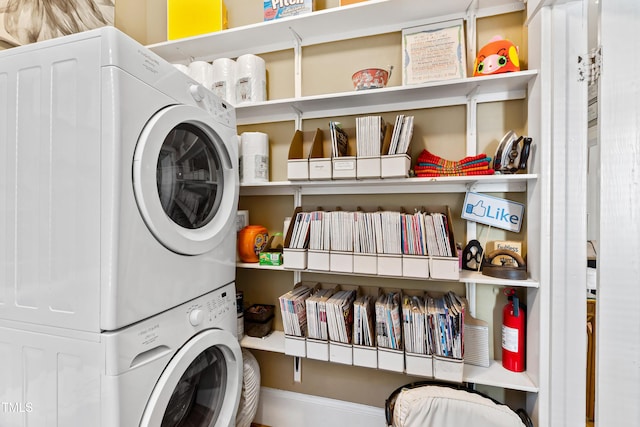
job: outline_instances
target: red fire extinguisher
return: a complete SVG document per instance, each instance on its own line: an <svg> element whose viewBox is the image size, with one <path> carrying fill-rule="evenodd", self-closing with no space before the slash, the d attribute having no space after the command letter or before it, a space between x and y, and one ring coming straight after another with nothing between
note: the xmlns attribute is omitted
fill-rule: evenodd
<svg viewBox="0 0 640 427"><path fill-rule="evenodd" d="M510 371L521 372L525 370L525 313L526 307L519 302L519 298L515 294L515 288L508 288L503 291L510 301L503 307L502 342L502 366Z"/></svg>

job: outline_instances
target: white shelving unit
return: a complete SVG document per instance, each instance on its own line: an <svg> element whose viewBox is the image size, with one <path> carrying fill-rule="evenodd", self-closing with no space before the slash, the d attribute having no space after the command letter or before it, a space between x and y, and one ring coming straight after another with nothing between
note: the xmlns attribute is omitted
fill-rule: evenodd
<svg viewBox="0 0 640 427"><path fill-rule="evenodd" d="M534 279L518 280L519 281L502 279L483 275L479 272L464 270L460 272L460 278L456 282L467 283L486 284L491 285L517 287L538 288L540 283ZM344 273L331 271L313 270L294 270L286 269L282 266L272 266L260 265L257 263L237 263L237 268L253 269L271 271L291 271L329 274L334 275L361 276L363 277L382 278L401 280L432 280L430 279L419 279L411 277L376 275L369 275L353 273ZM441 278L436 281L446 281Z"/></svg>
<svg viewBox="0 0 640 427"><path fill-rule="evenodd" d="M470 17L480 17L523 10L525 5L520 1L508 0L454 0L435 2L408 0L369 0L364 3L359 3L343 7L327 9L309 14L281 19L234 28L219 32L146 46L171 63L187 63L191 60L211 61L223 57L234 58L247 53L258 54L294 48L296 45L305 46L398 31L403 29L428 23Z"/></svg>
<svg viewBox="0 0 640 427"><path fill-rule="evenodd" d="M301 46L317 44L400 31L404 28L453 19L465 18L470 38L468 57L475 58L475 18L523 10L524 3L517 0L454 0L443 2L426 2L415 0L370 0L363 3L315 12L311 14L251 25L187 39L152 45L148 47L170 62L186 63L192 60L212 60L222 57L233 58L246 53L258 54L294 48L296 67L300 64ZM411 86L399 86L369 91L336 93L274 100L237 107L237 124L244 125L268 122L295 121L297 127L306 119L463 105L467 105L467 154L476 146L475 135L477 104L485 102L496 102L527 98L532 84L538 76L537 69L520 72L454 80ZM241 186L241 196L291 196L297 207L304 196L464 193L468 191L512 193L526 193L528 204L540 204L540 194L534 190L541 178L535 170L528 174L460 177L418 178L379 180L345 180L293 182L287 181ZM538 394L543 392L539 379L545 366L535 358L546 349L541 349L543 333L536 327L527 331L528 360L526 373L509 372L494 360L488 369L465 364L463 381L527 392L528 409L536 411ZM540 291L546 285L540 281L540 253L529 253L532 267L529 280L519 281L502 280L473 272L462 271L459 282L467 283L468 289L474 290L476 285L525 287L532 314L528 320L538 326L547 323L549 314L541 305ZM244 337L242 347L284 353L284 334L280 331L275 331L264 339ZM529 248L540 248L539 226L540 214L533 214L529 219L527 237ZM270 271L290 271L283 268L240 263L237 268ZM299 94L301 76L296 74L296 94ZM467 228L467 238L473 238L476 230ZM308 271L295 271L295 278Z"/></svg>
<svg viewBox="0 0 640 427"><path fill-rule="evenodd" d="M464 367L463 380L467 382L487 385L534 393L538 392L538 388L532 379L526 373L516 373L505 370L502 366L500 362L492 361L491 365L487 368L480 367L467 364ZM283 331L275 331L263 338L258 338L246 336L242 339L241 344L244 348L266 351L284 353L285 345L285 337Z"/></svg>

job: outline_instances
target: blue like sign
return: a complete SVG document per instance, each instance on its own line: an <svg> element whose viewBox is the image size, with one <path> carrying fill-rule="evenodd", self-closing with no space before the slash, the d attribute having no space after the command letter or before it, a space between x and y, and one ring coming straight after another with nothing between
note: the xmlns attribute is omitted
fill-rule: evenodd
<svg viewBox="0 0 640 427"><path fill-rule="evenodd" d="M467 220L481 223L500 228L515 232L520 232L524 214L524 206L523 204L500 198L477 193L467 192L463 206L462 218Z"/></svg>

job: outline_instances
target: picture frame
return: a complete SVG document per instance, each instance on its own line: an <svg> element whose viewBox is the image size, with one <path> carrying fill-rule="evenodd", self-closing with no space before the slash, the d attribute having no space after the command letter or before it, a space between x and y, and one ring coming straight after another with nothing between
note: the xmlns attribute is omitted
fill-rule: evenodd
<svg viewBox="0 0 640 427"><path fill-rule="evenodd" d="M464 24L463 19L455 20L402 29L403 85L409 85L420 84L434 81L467 78L466 48Z"/></svg>

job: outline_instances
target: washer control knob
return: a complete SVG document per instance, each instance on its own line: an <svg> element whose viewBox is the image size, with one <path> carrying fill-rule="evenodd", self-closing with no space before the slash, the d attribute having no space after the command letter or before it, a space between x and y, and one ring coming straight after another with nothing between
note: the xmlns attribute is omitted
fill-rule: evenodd
<svg viewBox="0 0 640 427"><path fill-rule="evenodd" d="M189 90L191 94L195 101L199 102L203 100L205 96L205 92L203 87L201 85L193 84L189 87Z"/></svg>
<svg viewBox="0 0 640 427"><path fill-rule="evenodd" d="M200 309L193 309L189 314L189 321L193 326L197 326L201 324L204 318L204 312Z"/></svg>

